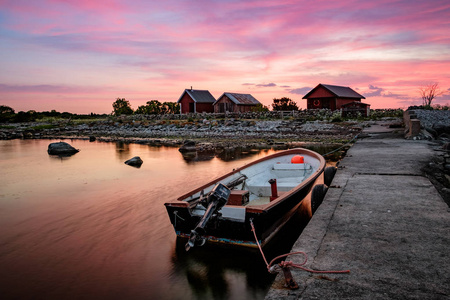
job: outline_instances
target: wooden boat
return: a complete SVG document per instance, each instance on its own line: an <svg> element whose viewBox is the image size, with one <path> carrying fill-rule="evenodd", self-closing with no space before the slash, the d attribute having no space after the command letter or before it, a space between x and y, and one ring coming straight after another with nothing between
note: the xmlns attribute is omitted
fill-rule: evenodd
<svg viewBox="0 0 450 300"><path fill-rule="evenodd" d="M187 238L186 251L195 246L200 246L207 242L212 242L252 247L258 247L252 229L252 224L256 230L259 243L263 246L274 236L296 211L300 204L312 189L318 178L325 170L325 160L320 154L303 148L298 148L279 152L257 160L203 185L173 201L165 203L170 220L174 227L177 236ZM314 195L315 199L325 195Z"/></svg>

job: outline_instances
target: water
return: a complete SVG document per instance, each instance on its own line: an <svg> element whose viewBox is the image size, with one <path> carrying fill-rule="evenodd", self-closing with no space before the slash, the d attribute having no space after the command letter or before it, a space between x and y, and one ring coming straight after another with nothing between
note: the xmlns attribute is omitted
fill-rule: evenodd
<svg viewBox="0 0 450 300"><path fill-rule="evenodd" d="M203 156L183 156L174 148L159 148L135 144L90 142L81 140L67 141L81 151L73 156L64 158L49 156L46 151L51 140L12 140L0 142L0 294L3 299L17 298L60 299L263 299L274 278L267 270L259 252L217 248L201 248L185 253L183 244L177 240L163 203L176 198L204 182L260 157L270 154L275 150L266 150L256 153L225 155L223 160L210 153ZM267 250L268 259L288 251L308 217L308 213L300 213L292 223L295 229L282 231L278 245ZM140 156L144 162L141 168L126 166L124 161L134 156Z"/></svg>

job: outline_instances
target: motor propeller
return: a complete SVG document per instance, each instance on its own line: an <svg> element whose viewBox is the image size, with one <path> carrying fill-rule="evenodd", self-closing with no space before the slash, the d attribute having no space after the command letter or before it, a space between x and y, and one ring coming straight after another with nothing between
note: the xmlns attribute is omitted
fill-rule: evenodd
<svg viewBox="0 0 450 300"><path fill-rule="evenodd" d="M206 212L196 226L191 232L189 239L185 246L186 251L195 246L203 246L207 239L203 236L206 232L205 228L207 224L210 220L212 216L224 206L228 201L231 192L228 187L220 183L218 183L211 191L201 202L202 205L206 208Z"/></svg>

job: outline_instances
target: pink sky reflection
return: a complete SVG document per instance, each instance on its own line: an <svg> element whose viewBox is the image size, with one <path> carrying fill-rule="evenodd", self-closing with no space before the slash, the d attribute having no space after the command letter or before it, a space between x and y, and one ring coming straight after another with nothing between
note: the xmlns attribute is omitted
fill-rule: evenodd
<svg viewBox="0 0 450 300"><path fill-rule="evenodd" d="M150 100L176 101L185 88L207 89L217 98L224 92L250 93L265 105L270 105L273 98L289 97L305 109L306 103L301 98L312 88L321 83L349 86L365 96L372 108L401 108L421 104L418 88L427 84L437 82L447 93L434 101L438 104L450 104L450 2L437 0L415 1L303 1L293 0L271 1L235 1L231 0L201 1L166 1L159 3L152 1L84 1L74 0L12 1L0 0L0 62L2 69L0 76L0 105L7 105L17 110L46 110L69 111L75 113L110 113L116 97L127 98L134 109Z"/></svg>

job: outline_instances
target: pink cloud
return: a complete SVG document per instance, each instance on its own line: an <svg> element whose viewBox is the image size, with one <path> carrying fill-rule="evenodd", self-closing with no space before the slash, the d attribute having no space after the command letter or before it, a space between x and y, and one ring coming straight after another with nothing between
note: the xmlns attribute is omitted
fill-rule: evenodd
<svg viewBox="0 0 450 300"><path fill-rule="evenodd" d="M176 99L181 90L193 84L218 93L249 88L268 104L279 94L302 91L306 87L324 83L343 85L374 93L370 101L395 105L400 97L414 99L414 90L423 82L436 81L446 88L450 87L449 64L450 4L442 0L422 1L356 1L352 0L307 2L290 0L274 1L135 1L83 1L68 0L18 1L0 1L0 48L3 54L0 58L4 71L0 78L1 84L18 87L15 91L0 88L3 94L22 93L47 93L52 97L58 94L67 96L84 94L93 99L113 86L141 100L156 93L165 100ZM382 89L376 95L369 85ZM93 78L92 85L86 84L86 78ZM255 83L244 87L242 83Z"/></svg>

